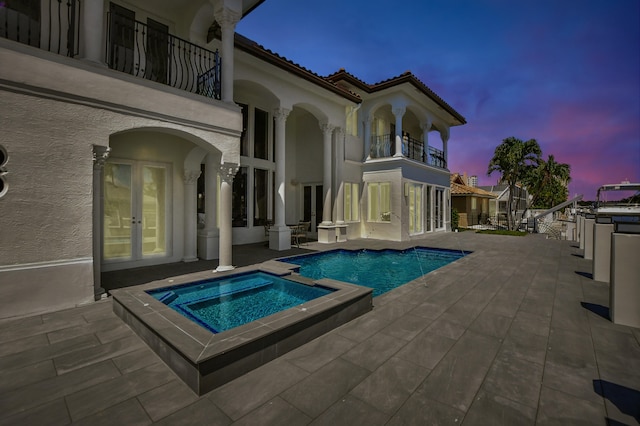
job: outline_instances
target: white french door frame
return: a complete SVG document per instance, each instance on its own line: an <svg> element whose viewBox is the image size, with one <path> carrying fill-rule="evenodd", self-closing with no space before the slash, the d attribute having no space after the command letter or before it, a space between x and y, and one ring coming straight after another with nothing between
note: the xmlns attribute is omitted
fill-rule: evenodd
<svg viewBox="0 0 640 426"><path fill-rule="evenodd" d="M131 230L129 235L130 249L129 256L106 258L106 230L101 243L103 247L102 254L102 270L106 271L124 269L161 263L172 256L173 250L173 232L172 228L173 218L171 202L172 198L172 168L170 163L163 163L150 161L110 158L106 165L115 164L130 166L130 213L128 217L122 216L118 222L121 227L127 227ZM164 224L155 223L156 227L160 225L164 225L164 248L157 253L144 254L143 245L145 241L144 231L149 225L149 218L145 217L144 208L144 186L145 180L144 176L145 168L159 168L164 169L164 206L160 207L164 209ZM101 213L101 225L104 230L106 217L104 209ZM105 187L104 196L105 200L103 210L107 205L107 191ZM104 178L106 187L107 173Z"/></svg>
<svg viewBox="0 0 640 426"><path fill-rule="evenodd" d="M300 183L300 204L299 213L300 221L311 221L309 235L317 239L317 226L322 222L322 218L318 219L318 211L322 216L323 206L323 192L322 190L323 184L319 182ZM305 190L306 187L310 188L308 196L310 196L308 217L305 217L307 201L307 194ZM320 189L320 193L318 193L318 189Z"/></svg>

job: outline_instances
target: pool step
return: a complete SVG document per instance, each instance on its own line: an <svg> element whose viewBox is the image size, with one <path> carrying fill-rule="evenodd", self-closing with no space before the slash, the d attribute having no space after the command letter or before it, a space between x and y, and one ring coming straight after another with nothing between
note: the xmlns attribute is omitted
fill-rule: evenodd
<svg viewBox="0 0 640 426"><path fill-rule="evenodd" d="M158 299L161 302L168 305L169 304L178 298L178 295L174 293L176 292L171 291L169 292L168 292Z"/></svg>

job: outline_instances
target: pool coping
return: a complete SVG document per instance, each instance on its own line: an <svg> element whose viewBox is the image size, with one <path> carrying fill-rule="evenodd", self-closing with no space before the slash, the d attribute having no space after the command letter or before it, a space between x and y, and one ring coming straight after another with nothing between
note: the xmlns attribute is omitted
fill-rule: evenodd
<svg viewBox="0 0 640 426"><path fill-rule="evenodd" d="M299 266L278 261L268 261L263 263L223 272L208 271L189 274L155 281L145 284L111 291L114 313L132 328L151 348L196 394L201 395L262 365L373 309L372 289L326 278L312 281L295 273ZM265 272L306 285L318 285L334 289L334 292L289 309L223 332L215 334L185 317L147 293L148 290L257 271Z"/></svg>

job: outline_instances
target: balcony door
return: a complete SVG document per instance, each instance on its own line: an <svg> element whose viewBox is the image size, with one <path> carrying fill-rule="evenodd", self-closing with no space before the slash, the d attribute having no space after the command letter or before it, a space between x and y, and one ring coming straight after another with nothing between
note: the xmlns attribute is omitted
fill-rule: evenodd
<svg viewBox="0 0 640 426"><path fill-rule="evenodd" d="M142 264L146 260L169 256L170 249L168 237L169 210L168 203L170 198L169 184L170 171L168 165L126 160L113 160L106 163L104 174L103 259L105 263L128 262L137 262L135 266Z"/></svg>
<svg viewBox="0 0 640 426"><path fill-rule="evenodd" d="M134 74L135 24L135 12L113 3L110 3L109 14L110 12L109 39L109 68L130 74Z"/></svg>
<svg viewBox="0 0 640 426"><path fill-rule="evenodd" d="M322 222L323 206L323 186L318 184L306 184L302 186L303 197L302 214L302 221L310 222L310 228L308 231L311 236L317 237L317 226Z"/></svg>
<svg viewBox="0 0 640 426"><path fill-rule="evenodd" d="M165 84L167 83L168 77L169 43L168 27L167 26L149 18L147 22L146 51L146 55L145 78L154 81Z"/></svg>

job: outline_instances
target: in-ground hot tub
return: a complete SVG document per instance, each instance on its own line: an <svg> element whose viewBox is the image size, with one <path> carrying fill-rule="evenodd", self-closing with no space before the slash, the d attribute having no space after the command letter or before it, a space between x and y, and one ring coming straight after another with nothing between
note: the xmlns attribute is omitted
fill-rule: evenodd
<svg viewBox="0 0 640 426"><path fill-rule="evenodd" d="M247 267L224 273L203 272L111 291L114 312L136 331L139 336L159 355L194 392L201 395L367 312L372 309L372 289L328 279L314 280L302 277L291 271L297 266L267 262L259 267ZM240 311L257 310L257 319L235 321L234 317ZM293 307L273 313L272 304L278 304L284 299ZM207 325L207 318L214 316L216 320ZM246 309L241 308L245 299L248 304ZM275 293L266 298L262 297L265 293Z"/></svg>

